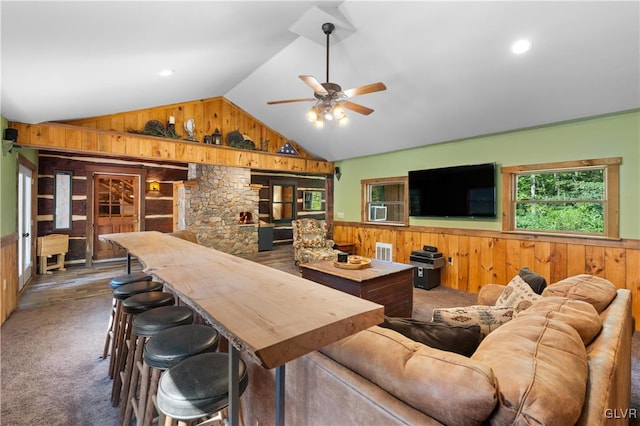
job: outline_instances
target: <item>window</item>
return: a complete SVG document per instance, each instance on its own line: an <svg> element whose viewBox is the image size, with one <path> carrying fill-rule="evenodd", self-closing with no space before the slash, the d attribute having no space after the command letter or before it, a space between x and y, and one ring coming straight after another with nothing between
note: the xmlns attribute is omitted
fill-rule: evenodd
<svg viewBox="0 0 640 426"><path fill-rule="evenodd" d="M501 171L503 182L503 231L514 231L618 238L618 218L619 170L620 158L601 159L509 167L503 167Z"/></svg>
<svg viewBox="0 0 640 426"><path fill-rule="evenodd" d="M408 190L407 177L395 177L391 178L386 178L363 180L361 181L362 193L362 213L361 218L362 222L369 222L379 224L402 225L408 225Z"/></svg>
<svg viewBox="0 0 640 426"><path fill-rule="evenodd" d="M272 206L272 220L276 223L289 222L295 218L296 188L294 184L276 183L272 185L272 192L271 196Z"/></svg>
<svg viewBox="0 0 640 426"><path fill-rule="evenodd" d="M319 211L323 210L323 198L322 200L323 192L321 191L303 191L303 209L306 211Z"/></svg>

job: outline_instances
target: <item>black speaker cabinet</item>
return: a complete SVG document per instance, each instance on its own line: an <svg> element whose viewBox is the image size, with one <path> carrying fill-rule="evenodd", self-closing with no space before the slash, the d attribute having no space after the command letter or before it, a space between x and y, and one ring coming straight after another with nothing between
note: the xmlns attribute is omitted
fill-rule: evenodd
<svg viewBox="0 0 640 426"><path fill-rule="evenodd" d="M8 140L13 142L17 142L18 134L18 130L13 128L6 128L4 134L4 140Z"/></svg>

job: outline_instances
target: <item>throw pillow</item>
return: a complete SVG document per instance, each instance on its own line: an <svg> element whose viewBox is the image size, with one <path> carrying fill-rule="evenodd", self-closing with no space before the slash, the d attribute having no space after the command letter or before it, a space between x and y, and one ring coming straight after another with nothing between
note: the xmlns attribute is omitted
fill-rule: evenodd
<svg viewBox="0 0 640 426"><path fill-rule="evenodd" d="M616 296L616 288L610 281L596 276L585 274L581 274L570 277L548 286L543 292L542 296L546 297L551 296L556 296L565 297L576 300L582 300L592 304L600 314Z"/></svg>
<svg viewBox="0 0 640 426"><path fill-rule="evenodd" d="M380 326L386 328L391 329L417 342L424 344L433 348L456 353L469 357L473 354L480 342L481 336L481 330L479 325L450 325L445 323L429 322L422 321L410 318L403 318L389 317L385 316L384 321Z"/></svg>
<svg viewBox="0 0 640 426"><path fill-rule="evenodd" d="M501 325L511 320L513 316L513 307L507 306L503 307L479 305L472 305L472 306L448 308L437 308L433 310L433 322L440 322L452 325L461 325L465 326L472 325L476 325L480 326L481 332L481 340L492 331Z"/></svg>
<svg viewBox="0 0 640 426"><path fill-rule="evenodd" d="M543 276L536 273L532 271L527 267L522 267L518 274L524 281L528 283L535 293L540 295L547 286L547 281Z"/></svg>
<svg viewBox="0 0 640 426"><path fill-rule="evenodd" d="M542 297L534 292L532 288L517 274L508 284L504 289L502 293L495 303L495 306L503 307L507 306L513 308L515 313L519 312L529 307L538 299Z"/></svg>

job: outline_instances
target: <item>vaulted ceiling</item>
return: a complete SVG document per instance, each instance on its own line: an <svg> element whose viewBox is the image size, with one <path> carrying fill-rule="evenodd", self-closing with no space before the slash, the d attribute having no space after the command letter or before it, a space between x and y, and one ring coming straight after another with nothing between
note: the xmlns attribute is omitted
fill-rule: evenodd
<svg viewBox="0 0 640 426"><path fill-rule="evenodd" d="M223 95L250 114L314 154L332 161L640 108L640 3L636 1L535 1L464 2L424 1L307 1L113 2L1 1L1 114L9 120L32 123L82 118ZM327 21L337 26L330 40L329 79L347 89L379 81L385 82L388 90L355 97L350 100L376 110L368 117L347 110L350 121L346 127L327 125L322 129L314 129L304 116L314 102L267 105L267 101L313 97L312 89L297 77L308 73L324 83L326 75L326 40L320 26ZM509 50L512 42L527 37L532 43L531 51L517 56ZM157 73L166 68L176 72L168 78Z"/></svg>

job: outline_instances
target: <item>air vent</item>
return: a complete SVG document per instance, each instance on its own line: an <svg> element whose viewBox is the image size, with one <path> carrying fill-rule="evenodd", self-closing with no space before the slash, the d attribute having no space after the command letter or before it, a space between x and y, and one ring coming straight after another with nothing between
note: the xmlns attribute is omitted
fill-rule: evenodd
<svg viewBox="0 0 640 426"><path fill-rule="evenodd" d="M389 261L393 261L392 256L393 248L392 244L388 243L382 243L376 242L376 257L375 255L376 260Z"/></svg>

